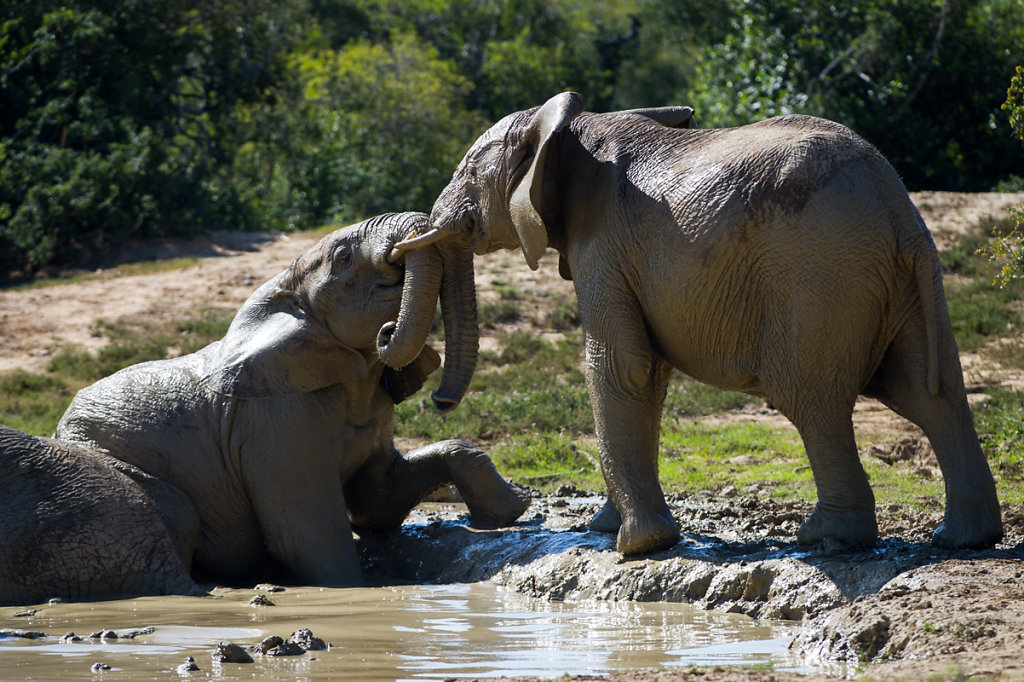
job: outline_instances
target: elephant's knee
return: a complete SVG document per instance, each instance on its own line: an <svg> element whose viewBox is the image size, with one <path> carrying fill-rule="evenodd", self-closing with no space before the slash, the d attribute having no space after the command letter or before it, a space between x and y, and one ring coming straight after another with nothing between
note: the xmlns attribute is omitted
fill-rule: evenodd
<svg viewBox="0 0 1024 682"><path fill-rule="evenodd" d="M596 353L588 347L587 361L589 368L605 381L613 395L630 400L645 399L653 384L654 361L649 353L618 348L609 346Z"/></svg>

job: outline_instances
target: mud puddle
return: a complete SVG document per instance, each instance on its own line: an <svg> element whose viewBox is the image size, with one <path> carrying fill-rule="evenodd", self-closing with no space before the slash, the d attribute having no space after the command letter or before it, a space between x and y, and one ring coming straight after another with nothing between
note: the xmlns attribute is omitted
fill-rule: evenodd
<svg viewBox="0 0 1024 682"><path fill-rule="evenodd" d="M686 604L618 602L548 602L487 583L469 584L398 586L350 589L288 588L281 592L217 588L210 598L156 597L95 603L40 605L34 615L14 617L13 608L0 615L0 627L47 633L34 639L0 635L0 679L144 679L179 674L185 679L326 679L377 680L517 676L557 677L566 674L604 674L625 670L714 664L769 665L777 669L796 669L800 662L787 650L795 631L793 623L755 621L744 616L705 611ZM274 634L285 639L303 627L332 646L290 657L251 654L253 663L212 662L211 653L219 642L228 640L247 648ZM250 603L255 595L264 594L275 605L255 606ZM190 655L200 670L177 672ZM113 629L118 638L90 638L90 634ZM68 632L75 632L83 641L66 641ZM93 670L95 664L108 665L109 669Z"/></svg>

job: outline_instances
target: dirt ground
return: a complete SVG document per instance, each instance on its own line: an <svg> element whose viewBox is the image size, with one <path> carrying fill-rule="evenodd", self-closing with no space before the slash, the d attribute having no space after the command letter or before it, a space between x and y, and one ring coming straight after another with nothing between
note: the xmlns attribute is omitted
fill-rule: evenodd
<svg viewBox="0 0 1024 682"><path fill-rule="evenodd" d="M586 531L585 523L601 501L568 488L555 497L538 497L523 524L510 532L474 531L442 509L411 530L385 538L367 538L360 543L368 566L383 566L380 556L406 556L406 562L387 561L388 570L416 580L492 580L523 592L553 600L586 598L689 601L707 608L744 613L756 618L787 618L804 623L792 647L803 656L842 676L901 679L981 677L1024 680L1024 508L1004 508L1007 536L1001 545L984 553L933 550L927 541L942 512L917 514L895 505L878 509L883 540L869 552L837 547L802 548L795 545L795 530L812 506L806 502L779 504L756 491L728 488L672 500L673 511L685 533L685 541L667 552L626 561L615 552L611 537ZM96 320L180 318L210 306L234 311L257 286L279 272L316 241L317 236L223 233L195 240L131 245L125 253L137 259L196 256L196 263L144 275L123 275L115 265L87 281L26 290L0 290L0 370L45 371L49 357L65 344L95 349L106 342L93 326ZM941 246L985 217L1001 217L1010 205L1024 203L1024 195L927 193L912 195ZM571 294L571 285L557 276L557 259L548 255L535 273L524 267L518 253L500 253L477 259L477 284L482 299L496 298L498 286L544 290L551 300ZM862 401L854 414L858 433L871 430L900 434L900 440L870 456L916 458L929 467L919 430L870 401ZM613 675L611 680L784 680L792 674L724 668L648 672ZM1024 377L973 355L963 355L965 374L973 399L982 399L985 386L1024 387ZM780 421L770 410L748 410L718 418ZM494 344L499 329L483 329L482 347ZM799 679L833 679L819 673ZM434 573L422 566L445 566ZM432 551L445 560L429 561Z"/></svg>

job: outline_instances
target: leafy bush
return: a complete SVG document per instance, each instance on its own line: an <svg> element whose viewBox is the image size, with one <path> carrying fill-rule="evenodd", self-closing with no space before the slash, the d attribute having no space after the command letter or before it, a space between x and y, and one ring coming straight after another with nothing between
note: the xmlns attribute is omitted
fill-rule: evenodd
<svg viewBox="0 0 1024 682"><path fill-rule="evenodd" d="M1010 217L1011 224L1000 229L993 229L994 242L986 250L992 260L1000 263L1001 267L996 277L996 281L1005 286L1012 280L1024 277L1024 205L1012 209ZM1007 98L1001 107L1007 114L1011 128L1015 136L1024 144L1024 66L1018 66L1007 93Z"/></svg>

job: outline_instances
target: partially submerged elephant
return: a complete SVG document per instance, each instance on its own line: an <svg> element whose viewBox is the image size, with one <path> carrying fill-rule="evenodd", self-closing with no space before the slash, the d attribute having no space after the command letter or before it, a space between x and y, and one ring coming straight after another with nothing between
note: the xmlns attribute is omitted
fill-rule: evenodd
<svg viewBox="0 0 1024 682"><path fill-rule="evenodd" d="M452 234L470 238L478 255L502 248L520 248L532 269L549 245L559 251L561 274L574 282L585 337L586 375L610 501L591 523L597 529L618 531L618 548L625 553L651 552L674 544L680 536L657 481L657 461L661 410L672 366L708 384L766 398L795 424L803 439L817 486L818 504L797 534L801 544L831 539L871 544L878 535L872 491L858 458L851 417L857 395L873 396L924 429L937 455L946 485L947 512L932 541L948 548L992 545L1002 537L1000 511L990 470L980 448L967 403L958 353L948 318L936 248L897 174L875 149L840 124L805 116L787 116L733 129L697 130L643 112L586 113L577 93L561 93L539 107L506 116L474 142L431 211L432 232L417 239L425 244Z"/></svg>
<svg viewBox="0 0 1024 682"><path fill-rule="evenodd" d="M199 594L198 588L186 571L155 506L137 479L145 479L145 473L83 446L32 436L0 424L0 605L37 603L56 596L76 601L135 594Z"/></svg>
<svg viewBox="0 0 1024 682"><path fill-rule="evenodd" d="M185 571L220 581L258 580L283 567L296 580L312 585L360 585L362 576L352 532L395 528L426 493L450 481L459 488L477 524L493 526L511 523L529 506L528 495L503 481L485 453L459 441L443 441L402 454L393 445L394 404L415 392L441 361L425 342L440 291L448 348L443 379L433 398L440 409L452 409L464 395L476 361L476 323L471 254L465 246L430 246L389 262L393 244L427 227L424 213L387 214L334 232L253 293L239 311L224 338L190 355L131 366L80 391L58 424L54 437L82 458L89 451L118 462L118 480L126 475L152 503L167 531L153 526L153 534L167 533ZM31 541L3 523L0 544ZM0 481L5 500L20 493L6 474ZM72 553L52 558L73 565L79 558Z"/></svg>

